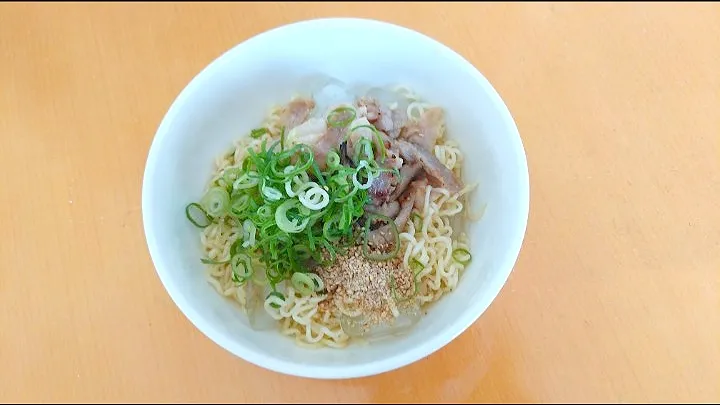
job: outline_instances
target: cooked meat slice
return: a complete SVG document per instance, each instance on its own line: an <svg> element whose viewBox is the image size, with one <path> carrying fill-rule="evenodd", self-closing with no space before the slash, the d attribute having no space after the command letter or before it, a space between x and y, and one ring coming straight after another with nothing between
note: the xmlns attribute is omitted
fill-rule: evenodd
<svg viewBox="0 0 720 405"><path fill-rule="evenodd" d="M406 115L405 111L398 108L394 108L396 109L391 110L391 118L393 125L392 129L387 129L386 132L393 138L397 138L401 132L403 127L406 123Z"/></svg>
<svg viewBox="0 0 720 405"><path fill-rule="evenodd" d="M371 122L376 121L379 117L380 112L378 103L375 99L368 97L361 97L356 103L360 110L365 112L365 117Z"/></svg>
<svg viewBox="0 0 720 405"><path fill-rule="evenodd" d="M314 144L311 144L314 154L315 161L321 170L325 170L326 166L326 158L330 150L338 150L340 146L340 143L344 136L346 129L344 128L339 128L329 127L326 131Z"/></svg>
<svg viewBox="0 0 720 405"><path fill-rule="evenodd" d="M372 204L380 205L386 202L390 201L388 197L392 194L395 187L396 180L394 175L389 172L382 172L378 177L374 179L368 191Z"/></svg>
<svg viewBox="0 0 720 405"><path fill-rule="evenodd" d="M409 218L415 203L415 187L411 186L401 200L400 205L400 209L394 219L395 226L396 226L399 233L404 231L405 226ZM395 240L392 233L390 224L385 224L374 230L368 232L368 244L375 247L390 245L394 244Z"/></svg>
<svg viewBox="0 0 720 405"><path fill-rule="evenodd" d="M397 147L401 155L406 161L413 162L419 162L431 181L432 186L445 188L452 194L459 192L462 187L461 183L457 180L452 172L448 169L429 151L413 143L405 141L401 139L397 139L392 144Z"/></svg>
<svg viewBox="0 0 720 405"><path fill-rule="evenodd" d="M285 141L286 147L291 147L297 144L315 145L324 136L327 131L327 125L325 120L320 118L311 118L301 124L288 131Z"/></svg>
<svg viewBox="0 0 720 405"><path fill-rule="evenodd" d="M397 215L400 210L400 204L396 201L391 201L378 206L370 204L365 206L365 211L375 214L383 215L393 219Z"/></svg>
<svg viewBox="0 0 720 405"><path fill-rule="evenodd" d="M411 182L421 170L421 167L419 163L412 161L414 162L405 162L400 169L400 177L399 182L388 199L389 201L393 201L398 199L402 194Z"/></svg>
<svg viewBox="0 0 720 405"><path fill-rule="evenodd" d="M362 97L357 102L358 107L365 113L365 116L369 122L373 124L377 129L387 134L392 138L397 138L404 124L404 116L403 112L390 110L387 106L383 105L375 99L370 97Z"/></svg>
<svg viewBox="0 0 720 405"><path fill-rule="evenodd" d="M383 167L394 169L401 169L403 165L404 160L402 159L397 151L392 149L386 149L386 157L382 163ZM386 148L388 144L386 142Z"/></svg>
<svg viewBox="0 0 720 405"><path fill-rule="evenodd" d="M408 193L414 197L414 208L421 212L424 210L425 196L425 192L427 184L427 180L423 178L412 182L408 191Z"/></svg>
<svg viewBox="0 0 720 405"><path fill-rule="evenodd" d="M289 131L306 121L310 115L311 112L315 106L315 102L311 99L300 98L296 98L281 110L279 120L279 125L284 126L286 131Z"/></svg>
<svg viewBox="0 0 720 405"><path fill-rule="evenodd" d="M414 193L410 193L403 198L401 202L401 207L400 211L396 217L394 221L398 229L398 232L403 232L406 224L409 218L415 203ZM408 189L414 191L414 188Z"/></svg>
<svg viewBox="0 0 720 405"><path fill-rule="evenodd" d="M399 137L405 139L418 145L425 149L431 150L442 133L444 121L444 113L442 109L438 107L434 107L425 110L418 120L409 122L404 126L400 132Z"/></svg>

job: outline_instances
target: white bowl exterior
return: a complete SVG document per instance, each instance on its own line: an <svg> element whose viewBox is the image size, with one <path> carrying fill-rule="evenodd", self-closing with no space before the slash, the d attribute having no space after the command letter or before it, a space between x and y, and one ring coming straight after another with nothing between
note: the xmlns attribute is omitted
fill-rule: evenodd
<svg viewBox="0 0 720 405"><path fill-rule="evenodd" d="M283 26L253 37L222 55L195 77L174 102L159 127L148 156L142 192L143 221L149 250L160 279L177 306L198 329L220 346L249 362L278 372L305 377L334 379L373 375L406 365L434 352L463 332L485 311L504 285L518 256L525 231L529 207L529 185L526 158L515 123L500 97L488 82L470 63L442 44L412 30L377 21L345 18L312 20ZM273 330L260 332L250 329L245 318L236 306L221 296L205 281L198 230L186 220L184 209L188 203L199 199L213 169L215 157L230 147L233 141L259 125L272 105L286 102L292 95L317 89L317 74L330 76L351 85L362 83L378 86L406 85L428 101L446 109L448 136L458 141L465 156L464 181L480 183L467 208L474 211L486 206L482 220L466 225L474 258L455 291L443 297L410 333L400 338L340 350L332 349L311 350L297 347L293 340Z"/></svg>

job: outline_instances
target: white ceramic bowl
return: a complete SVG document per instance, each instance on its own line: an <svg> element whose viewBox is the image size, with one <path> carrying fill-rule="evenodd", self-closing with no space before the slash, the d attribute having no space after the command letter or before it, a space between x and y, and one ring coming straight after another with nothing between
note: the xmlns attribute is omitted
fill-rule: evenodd
<svg viewBox="0 0 720 405"><path fill-rule="evenodd" d="M449 48L415 31L379 21L340 18L304 21L269 30L238 45L212 62L187 85L171 106L158 129L149 152L145 170L142 194L142 213L147 244L159 278L176 305L201 332L226 350L256 365L282 373L306 377L332 379L366 376L393 370L430 355L466 330L488 307L504 285L519 254L526 227L529 208L529 182L525 153L515 124L508 109L491 85L470 63ZM298 91L308 91L309 77L328 75L349 84L363 82L377 86L406 85L428 101L446 108L448 135L459 142L465 155L465 181L479 181L479 187L471 196L470 210L486 208L481 221L467 225L474 260L461 278L458 288L435 304L412 332L400 338L343 349L304 349L274 330L261 332L250 329L243 314L205 281L198 230L186 220L184 209L187 203L198 200L209 178L215 157L229 147L233 141L261 123L271 105L286 102Z"/></svg>

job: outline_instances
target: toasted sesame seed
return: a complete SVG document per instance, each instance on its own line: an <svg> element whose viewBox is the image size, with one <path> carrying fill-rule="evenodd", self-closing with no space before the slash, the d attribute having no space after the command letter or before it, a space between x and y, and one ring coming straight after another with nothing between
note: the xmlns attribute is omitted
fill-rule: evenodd
<svg viewBox="0 0 720 405"><path fill-rule="evenodd" d="M402 259L398 257L385 261L373 261L365 258L362 254L362 249L358 246L350 249L345 257L341 257L331 266L317 269L317 273L322 278L329 295L327 302L332 302L339 308L344 308L355 313L359 312L364 318L364 327L369 327L376 324L393 319L393 309L398 307L396 300L401 300L412 295L414 291L413 274L402 265Z"/></svg>

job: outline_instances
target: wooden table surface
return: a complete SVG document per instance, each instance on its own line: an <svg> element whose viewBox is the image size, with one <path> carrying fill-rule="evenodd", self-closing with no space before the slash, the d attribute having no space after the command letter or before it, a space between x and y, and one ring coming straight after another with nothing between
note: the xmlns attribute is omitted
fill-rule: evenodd
<svg viewBox="0 0 720 405"><path fill-rule="evenodd" d="M554 402L559 401L720 401L720 6L716 4L279 4L19 4L0 4L0 220L6 232L0 247L0 401L319 401L323 402L466 401ZM523 249L510 279L495 302L474 326L442 350L412 365L384 375L348 381L313 381L275 374L237 359L200 334L176 308L158 280L146 248L141 219L141 184L146 156L155 131L170 103L193 76L223 51L255 34L284 23L322 16L370 17L398 23L431 35L461 53L483 72L501 94L516 119L528 155L531 184L530 218Z"/></svg>

